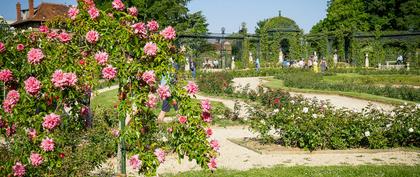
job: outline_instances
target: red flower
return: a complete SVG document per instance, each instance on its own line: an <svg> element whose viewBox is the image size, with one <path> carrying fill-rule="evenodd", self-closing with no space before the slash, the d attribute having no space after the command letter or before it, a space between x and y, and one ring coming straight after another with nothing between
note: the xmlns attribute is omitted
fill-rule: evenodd
<svg viewBox="0 0 420 177"><path fill-rule="evenodd" d="M275 98L274 103L277 104L281 101L280 100L279 98Z"/></svg>
<svg viewBox="0 0 420 177"><path fill-rule="evenodd" d="M65 154L63 153L59 153L59 157L62 158L66 157L65 156Z"/></svg>

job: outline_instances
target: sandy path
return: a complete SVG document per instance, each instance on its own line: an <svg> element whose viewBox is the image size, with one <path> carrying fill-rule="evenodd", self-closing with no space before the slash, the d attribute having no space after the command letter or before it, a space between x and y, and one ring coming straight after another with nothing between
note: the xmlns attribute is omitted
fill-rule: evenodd
<svg viewBox="0 0 420 177"><path fill-rule="evenodd" d="M212 97L204 96L200 95L196 95L196 98L200 100L206 100L206 99L210 101L220 102L224 104L224 106L228 108L232 111L234 111L235 102L236 100L232 99L224 99ZM245 102L238 100L237 100L238 102L240 106L239 111L239 116L240 118L244 118L248 117L248 115L247 111L246 111L249 106Z"/></svg>

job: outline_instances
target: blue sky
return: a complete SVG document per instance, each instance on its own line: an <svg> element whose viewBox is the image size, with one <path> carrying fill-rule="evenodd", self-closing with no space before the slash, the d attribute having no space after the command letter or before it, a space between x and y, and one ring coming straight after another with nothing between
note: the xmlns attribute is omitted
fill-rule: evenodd
<svg viewBox="0 0 420 177"><path fill-rule="evenodd" d="M307 33L313 25L326 16L327 0L192 0L188 6L191 12L202 11L206 17L209 24L209 28L210 32L220 32L222 27L226 27L226 33L238 32L242 22L245 22L249 31L254 32L257 21L279 15L277 11L281 10L282 16L288 17L296 21L297 24ZM0 15L9 20L13 20L16 18L15 5L18 0L0 0ZM41 1L68 4L75 4L76 0L34 0L36 7ZM28 7L28 0L20 0L23 9Z"/></svg>

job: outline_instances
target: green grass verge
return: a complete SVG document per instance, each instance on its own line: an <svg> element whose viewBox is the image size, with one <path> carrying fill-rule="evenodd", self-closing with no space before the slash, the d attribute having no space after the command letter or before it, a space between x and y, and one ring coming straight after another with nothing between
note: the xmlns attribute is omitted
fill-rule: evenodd
<svg viewBox="0 0 420 177"><path fill-rule="evenodd" d="M266 87L276 89L280 89L291 92L309 93L313 93L328 94L345 96L350 97L372 101L379 102L387 104L402 104L406 102L409 103L417 103L415 102L398 99L380 96L369 94L364 93L348 92L337 91L327 90L304 89L289 87L285 87L283 81L281 80L276 79L272 78L266 78L267 82L263 84Z"/></svg>
<svg viewBox="0 0 420 177"><path fill-rule="evenodd" d="M327 82L328 83L335 83L337 84L349 81L359 84L366 84L387 85L404 85L419 86L420 84L420 76L416 75L401 75L397 74L391 75L363 75L355 73L338 73L338 74L330 76L323 76L323 81Z"/></svg>
<svg viewBox="0 0 420 177"><path fill-rule="evenodd" d="M317 167L301 166L287 167L281 166L277 166L270 168L264 168L252 169L245 171L232 170L220 169L216 170L213 174L207 171L193 171L181 173L175 175L171 174L166 174L162 176L169 177L205 177L209 176L216 177L416 177L420 176L420 166L413 166L391 165L360 165L358 166L323 166Z"/></svg>

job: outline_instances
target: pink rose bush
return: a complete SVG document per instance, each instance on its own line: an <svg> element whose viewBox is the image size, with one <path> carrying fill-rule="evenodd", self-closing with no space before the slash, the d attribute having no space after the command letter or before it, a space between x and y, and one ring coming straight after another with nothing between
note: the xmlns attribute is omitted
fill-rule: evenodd
<svg viewBox="0 0 420 177"><path fill-rule="evenodd" d="M158 22L157 22L154 20L150 21L147 23L147 26L148 30L153 32L158 30L159 29L159 25Z"/></svg>
<svg viewBox="0 0 420 177"><path fill-rule="evenodd" d="M137 23L136 23L131 26L132 27L134 31L133 32L143 38L147 37L147 29L145 24L141 22Z"/></svg>
<svg viewBox="0 0 420 177"><path fill-rule="evenodd" d="M16 163L13 167L13 176L20 177L24 176L26 174L26 170L24 165L20 162L16 162Z"/></svg>
<svg viewBox="0 0 420 177"><path fill-rule="evenodd" d="M158 88L157 93L158 91L159 97L163 100L164 100L170 97L171 95L170 91L169 86L165 85L160 85Z"/></svg>
<svg viewBox="0 0 420 177"><path fill-rule="evenodd" d="M3 102L3 107L4 111L8 113L12 113L12 109L15 107L18 102L20 98L20 96L19 92L15 90L10 90L12 91L9 91L4 101Z"/></svg>
<svg viewBox="0 0 420 177"><path fill-rule="evenodd" d="M146 82L147 84L151 86L155 84L156 80L155 76L154 71L147 71L143 73L142 76L142 80Z"/></svg>
<svg viewBox="0 0 420 177"><path fill-rule="evenodd" d="M37 166L41 165L43 162L43 158L40 154L36 153L32 153L30 156L30 160L32 165L36 167Z"/></svg>
<svg viewBox="0 0 420 177"><path fill-rule="evenodd" d="M188 94L194 95L199 91L198 86L198 85L191 81L190 80L185 88L186 89Z"/></svg>
<svg viewBox="0 0 420 177"><path fill-rule="evenodd" d="M66 87L70 87L75 86L75 85L77 81L77 77L75 73L65 73L61 70L57 70L53 73L51 81L56 88L64 89Z"/></svg>
<svg viewBox="0 0 420 177"><path fill-rule="evenodd" d="M207 128L206 131L207 138L208 137L210 137L213 133L212 129L211 128Z"/></svg>
<svg viewBox="0 0 420 177"><path fill-rule="evenodd" d="M98 32L96 31L93 30L89 31L86 35L86 39L89 43L93 44L97 42L98 41L100 36Z"/></svg>
<svg viewBox="0 0 420 177"><path fill-rule="evenodd" d="M18 44L16 48L18 52L19 51L23 51L25 47L23 44Z"/></svg>
<svg viewBox="0 0 420 177"><path fill-rule="evenodd" d="M67 13L69 18L73 20L75 20L77 15L79 14L79 9L76 7L72 6L68 11L68 13Z"/></svg>
<svg viewBox="0 0 420 177"><path fill-rule="evenodd" d="M141 160L139 160L139 155L136 154L136 155L131 156L129 160L129 164L134 170L138 169L141 165L142 161L141 163Z"/></svg>
<svg viewBox="0 0 420 177"><path fill-rule="evenodd" d="M138 11L136 7L131 7L127 9L128 13L132 16L137 16L138 15Z"/></svg>
<svg viewBox="0 0 420 177"><path fill-rule="evenodd" d="M115 68L110 65L102 69L102 77L106 79L111 80L115 78L117 74L117 72L116 68Z"/></svg>
<svg viewBox="0 0 420 177"><path fill-rule="evenodd" d="M109 55L107 54L109 53L103 52L99 52L97 53L96 53L94 57L97 62L101 65L106 65L108 60Z"/></svg>
<svg viewBox="0 0 420 177"><path fill-rule="evenodd" d="M144 51L146 55L151 56L155 56L157 52L157 48L158 49L156 44L152 42L148 42L144 47Z"/></svg>
<svg viewBox="0 0 420 177"><path fill-rule="evenodd" d="M215 158L211 158L209 163L208 164L208 168L213 171L214 170L217 168L217 163Z"/></svg>
<svg viewBox="0 0 420 177"><path fill-rule="evenodd" d="M185 116L180 116L179 115L178 120L181 124L185 124L187 121L187 117Z"/></svg>
<svg viewBox="0 0 420 177"><path fill-rule="evenodd" d="M121 0L114 0L112 3L112 7L117 10L121 11L124 10L125 6L122 2Z"/></svg>
<svg viewBox="0 0 420 177"><path fill-rule="evenodd" d="M67 32L63 32L59 34L58 37L58 38L61 42L66 43L70 41L71 39L71 38L70 34L66 33Z"/></svg>
<svg viewBox="0 0 420 177"><path fill-rule="evenodd" d="M220 147L218 141L216 140L211 140L210 143L211 147L215 150L217 150L215 151L219 150Z"/></svg>
<svg viewBox="0 0 420 177"><path fill-rule="evenodd" d="M35 48L31 48L29 52L27 54L27 58L29 63L32 64L39 64L44 57L44 55L41 49Z"/></svg>
<svg viewBox="0 0 420 177"><path fill-rule="evenodd" d="M54 141L53 140L53 139L46 137L48 138L43 139L40 146L45 152L54 151L55 145Z"/></svg>
<svg viewBox="0 0 420 177"><path fill-rule="evenodd" d="M168 27L167 27L159 33L166 39L169 40L175 39L176 35L176 32L174 28L170 26Z"/></svg>
<svg viewBox="0 0 420 177"><path fill-rule="evenodd" d="M48 33L49 32L49 28L47 26L43 25L42 24L39 28L39 31L42 33Z"/></svg>
<svg viewBox="0 0 420 177"><path fill-rule="evenodd" d="M8 69L2 69L4 70L0 70L0 81L4 82L5 83L9 81L13 80L13 75L12 71L11 71Z"/></svg>
<svg viewBox="0 0 420 177"><path fill-rule="evenodd" d="M59 125L61 120L59 116L53 113L50 114L45 116L44 119L44 123L43 121L42 126L46 129L51 130L58 126Z"/></svg>
<svg viewBox="0 0 420 177"><path fill-rule="evenodd" d="M157 96L154 94L150 93L148 96L148 99L146 103L145 103L147 107L151 108L155 108L157 104L158 100Z"/></svg>
<svg viewBox="0 0 420 177"><path fill-rule="evenodd" d="M154 154L157 158L159 162L159 163L163 163L165 160L165 153L162 149L158 148L159 149L155 149Z"/></svg>
<svg viewBox="0 0 420 177"><path fill-rule="evenodd" d="M34 77L32 76L30 77L26 80L24 81L25 87L26 92L31 95L37 95L39 92L41 88L41 82Z"/></svg>
<svg viewBox="0 0 420 177"><path fill-rule="evenodd" d="M95 6L94 8L93 6L89 8L88 12L92 20L93 19L97 19L95 18L99 17L100 13L99 15L99 11Z"/></svg>

